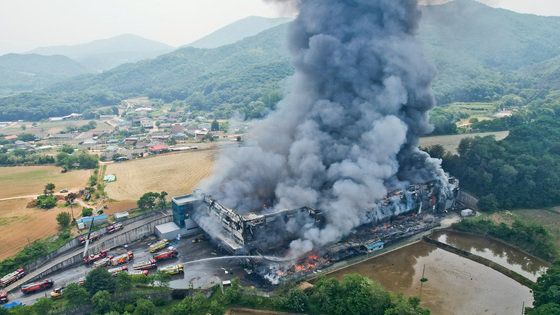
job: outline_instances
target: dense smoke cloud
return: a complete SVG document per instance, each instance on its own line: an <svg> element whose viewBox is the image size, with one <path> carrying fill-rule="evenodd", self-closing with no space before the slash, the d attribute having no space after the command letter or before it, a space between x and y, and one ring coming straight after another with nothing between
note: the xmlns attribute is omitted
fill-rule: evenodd
<svg viewBox="0 0 560 315"><path fill-rule="evenodd" d="M431 132L432 128L428 121L428 111L435 105L430 85L435 73L433 67L425 60L415 36L420 16L416 0L305 0L296 2L299 14L292 26L289 42L296 72L289 82L285 97L280 103L277 110L255 125L245 147L224 151L219 157L212 177L204 183L202 189L226 206L242 213L263 209L265 203L269 208L280 209L308 206L323 210L328 224L322 229L314 227L301 228L299 240L292 242L291 248L299 253L336 241L367 220L364 211L378 208L377 204L387 193L388 189L402 188L409 182L423 182L444 177L438 161L418 149L418 136ZM373 210L378 218L389 215Z"/></svg>

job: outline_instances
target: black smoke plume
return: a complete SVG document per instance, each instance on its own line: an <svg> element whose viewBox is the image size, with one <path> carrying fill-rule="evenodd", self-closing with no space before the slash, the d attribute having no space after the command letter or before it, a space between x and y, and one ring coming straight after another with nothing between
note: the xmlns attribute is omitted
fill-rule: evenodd
<svg viewBox="0 0 560 315"><path fill-rule="evenodd" d="M435 73L434 69L425 59L415 35L421 17L416 0L303 0L290 2L297 5L299 13L292 27L289 41L296 72L289 82L285 97L280 103L277 110L258 123L251 131L248 144L241 148L222 152L210 179L203 184L202 189L226 206L242 213L263 209L265 203L269 208L280 209L308 206L323 210L327 218L327 225L322 229L308 226L300 232L301 238L291 243L292 249L300 253L338 240L365 221L365 211L375 209L388 190L403 187L408 183L416 183L445 178L438 161L418 149L419 136L431 132L432 128L428 121L428 112L435 104L430 85ZM379 211L376 215L380 217L388 215Z"/></svg>

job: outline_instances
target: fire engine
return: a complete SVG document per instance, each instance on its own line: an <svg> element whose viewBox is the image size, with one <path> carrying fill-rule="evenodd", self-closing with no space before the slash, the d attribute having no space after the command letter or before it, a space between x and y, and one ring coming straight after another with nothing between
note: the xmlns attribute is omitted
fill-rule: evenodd
<svg viewBox="0 0 560 315"><path fill-rule="evenodd" d="M86 257L84 257L84 261L85 263L89 263L100 260L101 259L107 257L107 250L100 250L100 252L96 254L91 254L90 256Z"/></svg>
<svg viewBox="0 0 560 315"><path fill-rule="evenodd" d="M99 267L104 267L110 264L111 262L111 258L107 257L94 262L93 265L94 268Z"/></svg>
<svg viewBox="0 0 560 315"><path fill-rule="evenodd" d="M107 232L109 233L113 233L123 229L123 227L122 223L116 223L108 227L107 228Z"/></svg>
<svg viewBox="0 0 560 315"><path fill-rule="evenodd" d="M155 268L157 268L156 264L156 260L152 259L152 260L141 262L133 265L133 269L136 270L147 270Z"/></svg>
<svg viewBox="0 0 560 315"><path fill-rule="evenodd" d="M162 260L176 257L178 254L176 249L172 248L169 249L171 250L166 252L158 255L153 256L153 259L157 260L155 261L160 261Z"/></svg>
<svg viewBox="0 0 560 315"><path fill-rule="evenodd" d="M28 294L33 293L42 290L47 289L52 287L54 283L52 280L46 279L45 280L38 282L32 283L24 286L23 285L21 290L23 294Z"/></svg>
<svg viewBox="0 0 560 315"><path fill-rule="evenodd" d="M25 275L23 268L22 268L17 269L17 270L6 275L0 279L0 285L4 287L5 287L21 278Z"/></svg>
<svg viewBox="0 0 560 315"><path fill-rule="evenodd" d="M144 276L148 276L149 272L149 270L129 270L128 272L130 276L138 276L142 275Z"/></svg>
<svg viewBox="0 0 560 315"><path fill-rule="evenodd" d="M8 302L9 302L9 300L6 292L2 291L0 291L0 304L4 304Z"/></svg>
<svg viewBox="0 0 560 315"><path fill-rule="evenodd" d="M123 254L115 257L111 260L111 264L114 266L115 266L126 263L130 260L132 260L134 257L133 253L129 251L127 254Z"/></svg>
<svg viewBox="0 0 560 315"><path fill-rule="evenodd" d="M128 267L126 266L119 266L121 267L112 268L107 271L113 275L113 276L117 276L117 274L123 272L128 271Z"/></svg>
<svg viewBox="0 0 560 315"><path fill-rule="evenodd" d="M99 239L100 237L96 232L92 232L94 233L91 233L89 240L90 243L93 243L94 241ZM78 240L80 244L80 245L84 245L86 242L85 238L83 237L79 237Z"/></svg>
<svg viewBox="0 0 560 315"><path fill-rule="evenodd" d="M158 250L166 247L169 243L170 242L166 239L163 239L149 246L149 249L152 253Z"/></svg>
<svg viewBox="0 0 560 315"><path fill-rule="evenodd" d="M176 265L166 266L159 269L160 270L166 273L171 274L175 274L184 273L184 268L182 264L180 264Z"/></svg>

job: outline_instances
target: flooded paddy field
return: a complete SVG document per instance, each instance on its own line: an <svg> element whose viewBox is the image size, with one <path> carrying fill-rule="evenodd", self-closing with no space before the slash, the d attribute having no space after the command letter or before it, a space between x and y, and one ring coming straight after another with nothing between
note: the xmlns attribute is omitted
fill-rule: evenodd
<svg viewBox="0 0 560 315"><path fill-rule="evenodd" d="M430 309L434 315L462 314L515 314L520 313L524 302L526 307L532 305L532 295L530 289L486 266L438 248L433 245L423 242L418 242L410 245L331 273L327 276L342 279L345 274L358 273L382 284L384 288L394 293L403 293L406 297L417 296L421 298L421 305ZM484 252L484 245L483 240L477 240L478 251ZM461 236L455 236L449 238L459 241ZM423 275L428 281L424 282L420 281ZM496 246L494 243L487 246ZM468 242L468 238L462 241ZM532 265L530 262L524 265Z"/></svg>
<svg viewBox="0 0 560 315"><path fill-rule="evenodd" d="M550 264L540 259L530 256L515 248L504 243L490 239L475 235L448 230L434 231L431 238L459 249L463 250L490 260L518 273L532 281L536 281L538 277L545 273Z"/></svg>

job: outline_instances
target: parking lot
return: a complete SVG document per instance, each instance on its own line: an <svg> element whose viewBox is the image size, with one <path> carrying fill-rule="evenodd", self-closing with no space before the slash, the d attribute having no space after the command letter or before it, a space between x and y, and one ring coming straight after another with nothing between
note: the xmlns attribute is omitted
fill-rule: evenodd
<svg viewBox="0 0 560 315"><path fill-rule="evenodd" d="M238 277L242 279L247 274L243 267L243 261L235 258L227 259L205 260L203 259L226 256L226 254L218 251L212 243L204 239L204 235L199 235L194 237L181 239L179 242L173 241L168 245L177 248L178 256L157 263L158 267L180 264L184 264L184 274L172 275L172 279L168 285L172 288L199 288L210 287L223 281ZM124 265L132 270L133 264L152 259L153 253L149 253L149 244L157 241L155 235L115 249L108 252L109 255L116 256L131 251L134 255L134 259ZM93 267L93 265L81 264L51 275L47 278L54 281L54 287L66 286L70 283L82 281ZM50 290L24 295L19 291L9 294L10 301L20 301L28 305L32 304L38 299L45 296L50 296ZM112 268L108 265L107 269Z"/></svg>

